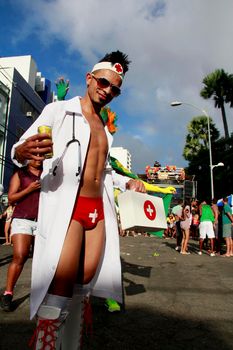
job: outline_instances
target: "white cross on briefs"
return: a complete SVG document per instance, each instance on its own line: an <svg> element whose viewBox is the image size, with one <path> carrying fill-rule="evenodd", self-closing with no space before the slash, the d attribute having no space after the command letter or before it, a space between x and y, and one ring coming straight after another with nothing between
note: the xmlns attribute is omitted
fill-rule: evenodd
<svg viewBox="0 0 233 350"><path fill-rule="evenodd" d="M96 223L95 222L98 216L97 210L95 209L93 213L89 213L89 218L93 219L92 220L91 219L92 223Z"/></svg>
<svg viewBox="0 0 233 350"><path fill-rule="evenodd" d="M148 207L147 206L146 210L149 214L151 217L154 211L150 206L149 204Z"/></svg>

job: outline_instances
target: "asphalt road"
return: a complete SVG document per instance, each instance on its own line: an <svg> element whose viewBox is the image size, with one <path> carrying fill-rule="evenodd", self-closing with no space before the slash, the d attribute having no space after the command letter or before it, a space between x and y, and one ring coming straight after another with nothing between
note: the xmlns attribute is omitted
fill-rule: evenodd
<svg viewBox="0 0 233 350"><path fill-rule="evenodd" d="M211 257L206 253L201 256L197 255L198 247L196 241L190 241L191 255L184 256L174 250L175 240L166 240L154 237L121 237L121 252L123 272L124 304L120 313L109 313L104 305L104 300L93 298L94 330L93 337L84 339L83 350L102 350L109 349L113 350L156 349L168 350L221 349L226 350L233 349L233 258ZM33 332L34 322L29 320L29 291L31 259L29 259L15 289L14 306L15 310L10 313L0 312L0 350L28 350L28 342ZM12 255L12 247L0 246L0 290L4 290L7 267Z"/></svg>

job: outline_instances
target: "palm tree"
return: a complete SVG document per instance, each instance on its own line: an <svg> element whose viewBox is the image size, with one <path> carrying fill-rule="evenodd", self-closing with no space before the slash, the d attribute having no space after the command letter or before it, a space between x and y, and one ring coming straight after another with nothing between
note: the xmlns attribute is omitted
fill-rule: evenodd
<svg viewBox="0 0 233 350"><path fill-rule="evenodd" d="M231 108L233 105L233 98L232 94L233 82L233 75L227 73L222 69L218 69L206 76L203 80L204 87L199 94L205 99L210 99L212 96L215 103L215 107L221 109L223 123L225 135L225 138L229 138L229 134L224 103L230 103Z"/></svg>
<svg viewBox="0 0 233 350"><path fill-rule="evenodd" d="M206 116L200 116L193 118L187 127L188 131L188 133L186 137L186 141L183 153L183 156L186 160L191 161L198 155L200 151L208 149L208 121ZM211 141L212 143L216 141L219 137L219 132L216 128L210 117L210 127Z"/></svg>
<svg viewBox="0 0 233 350"><path fill-rule="evenodd" d="M232 109L233 105L233 74L230 74L229 77L227 90L226 99L226 103L230 103L230 106Z"/></svg>

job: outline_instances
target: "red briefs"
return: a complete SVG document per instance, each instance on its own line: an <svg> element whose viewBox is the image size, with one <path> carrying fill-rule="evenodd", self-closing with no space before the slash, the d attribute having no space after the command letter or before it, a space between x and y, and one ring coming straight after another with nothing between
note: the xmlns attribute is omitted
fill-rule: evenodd
<svg viewBox="0 0 233 350"><path fill-rule="evenodd" d="M102 197L94 198L79 196L78 196L75 203L71 220L72 219L79 222L85 229L92 229L96 226L99 221L104 219L103 201Z"/></svg>

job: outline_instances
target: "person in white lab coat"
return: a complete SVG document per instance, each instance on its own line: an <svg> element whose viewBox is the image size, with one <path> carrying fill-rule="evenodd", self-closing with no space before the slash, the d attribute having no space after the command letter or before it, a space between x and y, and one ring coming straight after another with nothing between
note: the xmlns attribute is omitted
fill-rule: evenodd
<svg viewBox="0 0 233 350"><path fill-rule="evenodd" d="M119 95L124 76L128 69L129 61L126 55L119 51L104 55L103 59L93 67L92 71L86 74L86 92L83 98L77 97L70 100L52 103L46 106L38 118L13 147L12 152L12 158L16 165L20 166L30 159L44 160L41 178L41 190L38 219L38 232L36 237L32 269L31 308L31 319L36 313L38 320L37 341L36 350L48 344L55 349L73 350L78 348L79 341L77 336L80 332L78 325L82 311L83 296L88 292L96 296L113 298L120 302L122 297L119 240L117 221L114 204L113 185L123 190L128 189L145 192L145 187L141 181L130 179L114 173L108 163L108 156L112 141L112 136L108 131L100 116L100 109ZM52 141L48 139L48 134L36 134L39 125L47 125L52 127ZM53 157L49 159L44 159L44 154L53 151ZM54 338L51 334L51 328L58 329ZM49 336L44 327L49 324ZM76 330L72 331L75 323Z"/></svg>

